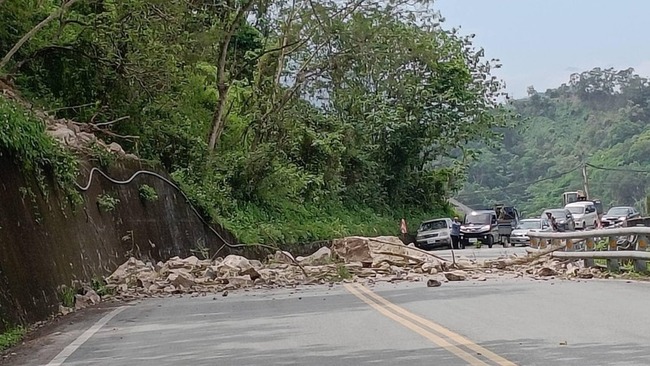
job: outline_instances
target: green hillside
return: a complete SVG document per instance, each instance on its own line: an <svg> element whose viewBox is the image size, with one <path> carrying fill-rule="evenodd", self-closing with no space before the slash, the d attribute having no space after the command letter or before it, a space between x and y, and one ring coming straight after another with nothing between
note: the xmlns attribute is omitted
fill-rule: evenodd
<svg viewBox="0 0 650 366"><path fill-rule="evenodd" d="M633 205L645 212L644 202L650 186L650 82L635 74L633 70L596 69L572 75L569 82L555 89L539 92L530 86L527 98L508 103L517 117L518 127L503 131L503 144L498 148L484 148L478 161L470 167L467 182L457 196L463 202L471 206L489 205L497 201L513 203L529 216L535 216L545 208L561 206L562 192L583 189L582 165L586 163L590 196L601 199L606 207L613 205Z"/></svg>

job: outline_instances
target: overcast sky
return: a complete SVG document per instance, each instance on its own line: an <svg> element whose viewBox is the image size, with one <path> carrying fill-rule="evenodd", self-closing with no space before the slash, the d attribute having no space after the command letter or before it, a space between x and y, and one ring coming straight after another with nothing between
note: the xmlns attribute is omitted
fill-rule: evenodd
<svg viewBox="0 0 650 366"><path fill-rule="evenodd" d="M500 58L504 67L495 74L505 80L508 92L515 97L525 96L527 87L532 85L540 92L567 82L571 73L585 71L595 67L622 69L632 67L642 76L650 78L650 0L436 0L434 5L446 19L446 27L461 26L461 34L476 33L475 44L485 48L487 58Z"/></svg>

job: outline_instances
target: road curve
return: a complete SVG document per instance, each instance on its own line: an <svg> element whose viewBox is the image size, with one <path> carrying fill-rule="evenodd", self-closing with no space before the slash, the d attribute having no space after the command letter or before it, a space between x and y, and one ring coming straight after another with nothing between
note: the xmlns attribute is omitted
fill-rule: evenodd
<svg viewBox="0 0 650 366"><path fill-rule="evenodd" d="M490 279L486 282L450 282L436 288L428 288L420 282L366 286L355 284L235 292L226 297L217 296L152 299L129 305L88 312L89 316L73 321L63 321L37 338L16 349L16 355L1 363L5 365L218 365L393 365L405 363L412 365L650 365L650 351L645 344L646 329L650 326L646 308L650 300L650 284L619 281L590 281Z"/></svg>

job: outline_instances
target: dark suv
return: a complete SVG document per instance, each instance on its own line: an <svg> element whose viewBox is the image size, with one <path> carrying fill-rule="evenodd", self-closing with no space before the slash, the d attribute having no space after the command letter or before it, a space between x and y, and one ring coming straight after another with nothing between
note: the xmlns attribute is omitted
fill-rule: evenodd
<svg viewBox="0 0 650 366"><path fill-rule="evenodd" d="M499 243L499 230L498 226L497 215L494 210L480 210L478 211L474 211L467 215L465 217L460 229L461 233L461 238L463 245L474 244L480 241L481 243L487 245L490 249L494 243Z"/></svg>

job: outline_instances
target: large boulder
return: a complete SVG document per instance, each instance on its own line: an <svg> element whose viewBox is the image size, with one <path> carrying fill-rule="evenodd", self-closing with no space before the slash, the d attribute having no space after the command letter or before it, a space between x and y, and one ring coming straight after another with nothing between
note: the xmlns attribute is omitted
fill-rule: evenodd
<svg viewBox="0 0 650 366"><path fill-rule="evenodd" d="M331 260L331 256L332 252L330 248L322 247L312 254L304 258L300 258L299 263L303 265L314 266L328 264Z"/></svg>
<svg viewBox="0 0 650 366"><path fill-rule="evenodd" d="M333 240L331 248L332 252L347 263L354 262L359 262L370 265L373 261L368 243L368 238L364 237L354 236L352 237L347 237Z"/></svg>
<svg viewBox="0 0 650 366"><path fill-rule="evenodd" d="M355 262L361 262L366 267L381 268L383 263L387 263L391 265L403 266L421 264L424 262L430 262L433 268L440 268L440 261L414 248L406 246L399 238L390 236L383 236L371 238L356 236L334 240L332 243L332 250L335 255L343 259L346 263Z"/></svg>

